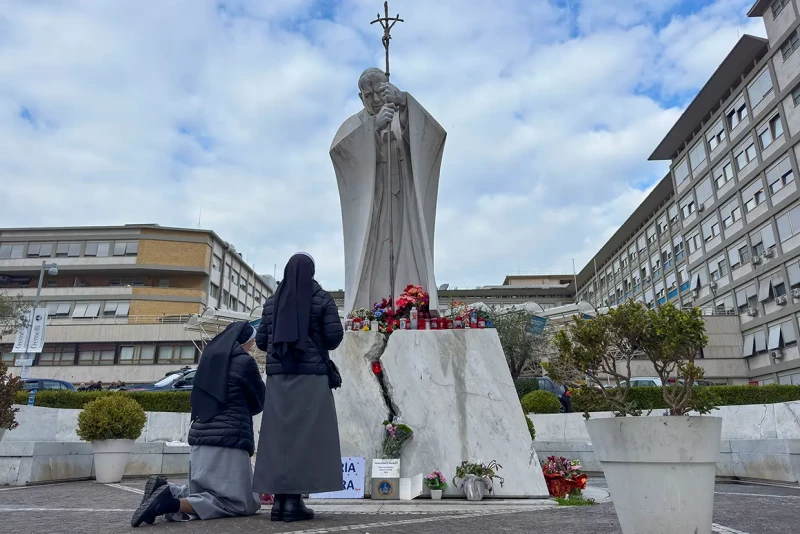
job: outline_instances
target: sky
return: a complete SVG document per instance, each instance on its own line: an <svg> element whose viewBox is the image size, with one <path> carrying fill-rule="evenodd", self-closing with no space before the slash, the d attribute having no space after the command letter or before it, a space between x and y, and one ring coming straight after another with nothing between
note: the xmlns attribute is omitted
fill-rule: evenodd
<svg viewBox="0 0 800 534"><path fill-rule="evenodd" d="M6 0L0 3L0 227L107 225L145 223L215 230L263 274L281 273L287 258L300 249L316 257L317 277L327 289L343 288L344 262L339 196L328 150L339 124L361 108L356 81L365 67L384 67L380 28L368 24L383 7L379 0L118 0L114 1ZM522 272L572 272L572 261L579 272L667 171L669 162L647 162L647 158L742 34L765 35L762 20L745 17L754 0L391 0L390 11L406 20L394 28L391 49L392 83L413 95L448 132L442 165L436 225L435 264L437 283L465 287L500 284L506 275Z"/></svg>

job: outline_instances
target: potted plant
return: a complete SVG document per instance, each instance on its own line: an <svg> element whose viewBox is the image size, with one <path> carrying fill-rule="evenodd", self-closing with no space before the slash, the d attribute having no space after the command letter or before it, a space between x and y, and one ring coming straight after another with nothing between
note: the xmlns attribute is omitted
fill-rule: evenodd
<svg viewBox="0 0 800 534"><path fill-rule="evenodd" d="M460 489L464 488L466 496L469 501L479 501L483 499L485 491L492 492L495 477L499 480L501 487L504 483L504 479L495 473L502 468L496 461L492 461L485 465L479 461L464 461L461 465L456 468L456 473L453 481L455 486Z"/></svg>
<svg viewBox="0 0 800 534"><path fill-rule="evenodd" d="M557 381L566 382L576 374L584 376L588 382L581 387L581 396L589 400L600 398L613 408L616 417L592 419L586 414L586 425L596 456L601 463L623 532L641 534L660 532L667 523L674 532L711 532L716 464L720 452L721 418L704 416L714 408L712 388L693 387L703 376L703 369L695 365L695 357L707 343L700 309L681 310L670 303L650 310L639 303L631 301L593 319L575 318L574 322L556 334L554 342L557 353L548 365L549 374ZM640 417L641 411L629 398L631 363L635 357L648 359L662 383L662 395L668 409L664 416ZM605 379L614 380L615 388L605 388ZM674 386L669 383L670 377L676 378Z"/></svg>
<svg viewBox="0 0 800 534"><path fill-rule="evenodd" d="M542 470L551 496L559 498L563 498L567 496L579 496L586 487L587 477L581 470L580 460L575 460L564 457L549 456L546 461L542 461Z"/></svg>
<svg viewBox="0 0 800 534"><path fill-rule="evenodd" d="M92 443L96 482L101 483L115 483L121 481L135 440L140 436L146 422L146 414L138 402L123 394L112 394L100 398L87 404L78 416L77 435L83 440Z"/></svg>
<svg viewBox="0 0 800 534"><path fill-rule="evenodd" d="M22 386L22 382L19 378L7 375L7 365L0 361L0 439L1 441L6 430L12 430L18 426L15 420L15 414L19 409L13 408L14 400L17 392L21 390Z"/></svg>
<svg viewBox="0 0 800 534"><path fill-rule="evenodd" d="M432 500L441 500L443 491L446 489L447 485L446 479L440 470L436 470L425 477L425 482L430 491Z"/></svg>

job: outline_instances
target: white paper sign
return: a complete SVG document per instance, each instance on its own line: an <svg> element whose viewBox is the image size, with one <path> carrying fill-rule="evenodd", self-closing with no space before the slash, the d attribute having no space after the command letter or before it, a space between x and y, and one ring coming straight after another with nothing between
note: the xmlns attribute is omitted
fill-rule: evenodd
<svg viewBox="0 0 800 534"><path fill-rule="evenodd" d="M372 478L400 478L400 459L374 459L372 466Z"/></svg>
<svg viewBox="0 0 800 534"><path fill-rule="evenodd" d="M400 478L400 500L412 500L422 494L423 490L423 475L420 474L411 478Z"/></svg>
<svg viewBox="0 0 800 534"><path fill-rule="evenodd" d="M32 366L34 360L29 358L27 359L18 359L16 360L14 365L18 367L25 367Z"/></svg>
<svg viewBox="0 0 800 534"><path fill-rule="evenodd" d="M342 469L343 485L342 491L315 494L311 494L309 498L316 499L364 499L365 469L365 459L360 457L343 457L341 460Z"/></svg>
<svg viewBox="0 0 800 534"><path fill-rule="evenodd" d="M29 311L25 319L26 326L23 326L17 333L12 351L12 353L41 353L44 346L46 325L48 310L47 308L37 308ZM26 340L28 343L26 347Z"/></svg>

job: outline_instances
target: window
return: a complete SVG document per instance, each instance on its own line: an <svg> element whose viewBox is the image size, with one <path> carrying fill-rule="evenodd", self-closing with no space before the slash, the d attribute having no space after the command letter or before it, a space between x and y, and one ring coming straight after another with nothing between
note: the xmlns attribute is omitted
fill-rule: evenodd
<svg viewBox="0 0 800 534"><path fill-rule="evenodd" d="M710 178L706 178L695 190L698 204L703 204L707 202L712 196L712 189L711 182Z"/></svg>
<svg viewBox="0 0 800 534"><path fill-rule="evenodd" d="M668 233L669 225L668 227L666 215L662 215L657 222L659 236L661 236L667 233Z"/></svg>
<svg viewBox="0 0 800 534"><path fill-rule="evenodd" d="M131 242L114 242L113 256L136 256L138 253L138 242L135 241Z"/></svg>
<svg viewBox="0 0 800 534"><path fill-rule="evenodd" d="M68 317L70 313L71 307L71 303L65 302L47 302L48 314L49 317Z"/></svg>
<svg viewBox="0 0 800 534"><path fill-rule="evenodd" d="M733 224L741 220L741 207L738 198L735 198L723 207L721 211L723 219L723 227L726 229L730 228Z"/></svg>
<svg viewBox="0 0 800 534"><path fill-rule="evenodd" d="M211 283L210 286L210 296L213 298L218 299L219 297L219 287L213 283Z"/></svg>
<svg viewBox="0 0 800 534"><path fill-rule="evenodd" d="M8 366L13 366L16 359L16 354L11 352L13 346L9 345L7 346L0 347L0 360Z"/></svg>
<svg viewBox="0 0 800 534"><path fill-rule="evenodd" d="M640 236L637 241L637 244L640 256L644 255L646 251L645 237L644 236Z"/></svg>
<svg viewBox="0 0 800 534"><path fill-rule="evenodd" d="M709 265L710 276L712 281L716 281L728 274L727 267L727 261L724 255L722 255L711 262Z"/></svg>
<svg viewBox="0 0 800 534"><path fill-rule="evenodd" d="M791 163L788 156L783 158L780 162L773 166L766 172L767 182L771 195L773 195L785 187L785 186L794 181L793 175L793 171L791 167Z"/></svg>
<svg viewBox="0 0 800 534"><path fill-rule="evenodd" d="M719 120L709 131L706 137L709 144L709 150L714 151L725 139L725 132L722 120Z"/></svg>
<svg viewBox="0 0 800 534"><path fill-rule="evenodd" d="M758 104L772 91L773 86L769 69L767 67L751 84L748 88L748 92L750 99L750 104L755 107Z"/></svg>
<svg viewBox="0 0 800 534"><path fill-rule="evenodd" d="M790 287L795 288L800 287L800 263L795 262L787 266L788 275Z"/></svg>
<svg viewBox="0 0 800 534"><path fill-rule="evenodd" d="M23 258L24 244L4 244L0 246L0 259L19 259Z"/></svg>
<svg viewBox="0 0 800 534"><path fill-rule="evenodd" d="M689 288L689 283L690 279L686 265L684 265L679 268L679 272L680 278L679 278L681 286L681 290L685 290Z"/></svg>
<svg viewBox="0 0 800 534"><path fill-rule="evenodd" d="M787 345L796 343L796 335L791 321L787 321L776 325L773 325L768 328L768 350L774 350L783 348Z"/></svg>
<svg viewBox="0 0 800 534"><path fill-rule="evenodd" d="M112 287L145 287L145 279L111 279L108 284Z"/></svg>
<svg viewBox="0 0 800 534"><path fill-rule="evenodd" d="M222 258L215 254L212 257L212 269L214 269L218 271L220 270L220 266L222 263Z"/></svg>
<svg viewBox="0 0 800 534"><path fill-rule="evenodd" d="M99 257L108 257L110 254L110 242L87 242L85 247L84 256Z"/></svg>
<svg viewBox="0 0 800 534"><path fill-rule="evenodd" d="M53 247L53 243L32 243L28 245L27 257L49 257L52 255Z"/></svg>
<svg viewBox="0 0 800 534"><path fill-rule="evenodd" d="M682 236L678 235L673 239L673 248L675 260L678 261L682 259L685 255L683 239Z"/></svg>
<svg viewBox="0 0 800 534"><path fill-rule="evenodd" d="M674 172L676 184L679 185L685 181L688 178L689 172L688 160L685 159L675 167Z"/></svg>
<svg viewBox="0 0 800 534"><path fill-rule="evenodd" d="M664 282L660 281L658 281L655 285L655 290L656 298L660 300L665 298Z"/></svg>
<svg viewBox="0 0 800 534"><path fill-rule="evenodd" d="M53 346L49 347L45 346L45 347L38 357L38 365L43 366L50 366L75 365L75 350L74 346Z"/></svg>
<svg viewBox="0 0 800 534"><path fill-rule="evenodd" d="M718 218L716 214L706 219L702 224L702 231L705 243L709 241L720 235L720 228Z"/></svg>
<svg viewBox="0 0 800 534"><path fill-rule="evenodd" d="M781 242L785 242L787 240L800 233L800 205L793 208L788 212L778 217L777 220L778 232Z"/></svg>
<svg viewBox="0 0 800 534"><path fill-rule="evenodd" d="M744 168L751 162L756 159L756 153L755 144L749 139L748 142L737 148L735 152L735 159L737 163L737 169L741 171Z"/></svg>
<svg viewBox="0 0 800 534"><path fill-rule="evenodd" d="M783 128L780 116L777 114L760 128L758 134L762 149L766 148L770 145L777 139L783 135Z"/></svg>
<svg viewBox="0 0 800 534"><path fill-rule="evenodd" d="M233 311L238 311L238 302L235 296L230 296L229 303L229 309Z"/></svg>
<svg viewBox="0 0 800 534"><path fill-rule="evenodd" d="M115 357L115 346L111 344L106 345L104 344L91 345L87 344L79 346L78 365L113 365Z"/></svg>
<svg viewBox="0 0 800 534"><path fill-rule="evenodd" d="M772 284L774 295L777 297L781 296L786 295L786 288L785 283L781 274L777 274L772 276L771 282Z"/></svg>
<svg viewBox="0 0 800 534"><path fill-rule="evenodd" d="M694 199L692 195L690 194L681 201L681 210L683 219L687 219L689 217L694 213L696 208Z"/></svg>
<svg viewBox="0 0 800 534"><path fill-rule="evenodd" d="M733 179L733 165L729 162L727 162L723 165L714 170L714 178L717 190L721 189L723 187Z"/></svg>
<svg viewBox="0 0 800 534"><path fill-rule="evenodd" d="M103 310L103 315L106 317L127 317L129 313L130 306L130 302L105 302Z"/></svg>
<svg viewBox="0 0 800 534"><path fill-rule="evenodd" d="M748 308L755 308L758 304L756 285L753 283L736 291L736 299L739 313L745 313Z"/></svg>
<svg viewBox="0 0 800 534"><path fill-rule="evenodd" d="M800 39L796 30L795 30L786 39L781 47L781 51L784 62L789 58L792 54L800 45Z"/></svg>
<svg viewBox="0 0 800 534"><path fill-rule="evenodd" d="M786 294L785 284L781 275L775 274L768 278L759 281L758 302L765 302L770 301L775 298Z"/></svg>
<svg viewBox="0 0 800 534"><path fill-rule="evenodd" d="M658 253L654 253L651 258L651 261L653 276L656 277L660 275L661 263L661 259Z"/></svg>
<svg viewBox="0 0 800 534"><path fill-rule="evenodd" d="M689 158L693 172L701 164L706 160L706 153L705 146L702 140L691 150L689 154Z"/></svg>
<svg viewBox="0 0 800 534"><path fill-rule="evenodd" d="M782 11L790 2L790 0L774 0L771 5L771 9L773 14L773 19L779 15Z"/></svg>
<svg viewBox="0 0 800 534"><path fill-rule="evenodd" d="M797 86L792 92L792 98L794 106L797 107L800 102L800 86Z"/></svg>
<svg viewBox="0 0 800 534"><path fill-rule="evenodd" d="M697 232L687 238L688 248L690 254L694 254L696 251L701 250L701 241L700 234L701 233Z"/></svg>
<svg viewBox="0 0 800 534"><path fill-rule="evenodd" d="M95 318L99 315L100 311L100 304L94 303L79 303L74 306L72 317L75 318Z"/></svg>
<svg viewBox="0 0 800 534"><path fill-rule="evenodd" d="M762 254L775 246L774 234L771 225L767 225L749 235L751 240L753 256Z"/></svg>
<svg viewBox="0 0 800 534"><path fill-rule="evenodd" d="M672 256L672 249L670 244L668 244L663 247L661 254L662 255L661 259L665 269L673 265Z"/></svg>
<svg viewBox="0 0 800 534"><path fill-rule="evenodd" d="M754 210L754 209L765 201L763 183L761 179L757 178L742 191L742 195L745 205L745 212L748 213Z"/></svg>
<svg viewBox="0 0 800 534"><path fill-rule="evenodd" d="M742 95L739 98L733 106L728 112L726 116L730 130L734 130L748 115L746 104Z"/></svg>
<svg viewBox="0 0 800 534"><path fill-rule="evenodd" d="M654 244L656 240L656 230L654 226L650 226L647 230L646 232L647 238L647 243L650 244Z"/></svg>
<svg viewBox="0 0 800 534"><path fill-rule="evenodd" d="M119 364L124 365L149 364L153 364L155 355L155 346L151 345L131 345L127 346L121 346L120 349Z"/></svg>
<svg viewBox="0 0 800 534"><path fill-rule="evenodd" d="M164 345L158 347L158 364L191 364L195 362L195 347L192 345Z"/></svg>
<svg viewBox="0 0 800 534"><path fill-rule="evenodd" d="M679 211L678 207L676 204L672 204L668 209L669 224L671 225L676 223L678 221L678 217Z"/></svg>
<svg viewBox="0 0 800 534"><path fill-rule="evenodd" d="M676 288L677 288L676 275L673 271L667 275L666 280L667 285L668 289L672 290Z"/></svg>
<svg viewBox="0 0 800 534"><path fill-rule="evenodd" d="M56 251L56 257L79 257L81 252L81 243L65 243L61 242L57 244Z"/></svg>

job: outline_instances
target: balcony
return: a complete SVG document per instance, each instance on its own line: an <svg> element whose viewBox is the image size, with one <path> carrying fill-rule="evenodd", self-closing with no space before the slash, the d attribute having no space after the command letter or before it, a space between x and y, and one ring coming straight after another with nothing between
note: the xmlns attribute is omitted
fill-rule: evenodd
<svg viewBox="0 0 800 534"><path fill-rule="evenodd" d="M130 296L133 292L133 288L127 286L121 287L117 286L113 287L109 286L98 287L72 287L42 288L41 294L41 298L50 300L55 299L65 299L78 297L95 296L109 296L113 297L122 296ZM37 292L37 288L10 288L5 290L9 295L18 295L24 298L34 298Z"/></svg>

